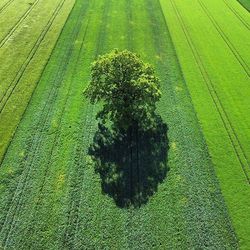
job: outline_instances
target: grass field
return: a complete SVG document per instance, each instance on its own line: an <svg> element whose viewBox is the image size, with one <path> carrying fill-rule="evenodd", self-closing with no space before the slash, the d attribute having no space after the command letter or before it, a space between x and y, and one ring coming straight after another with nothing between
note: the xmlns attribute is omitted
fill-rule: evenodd
<svg viewBox="0 0 250 250"><path fill-rule="evenodd" d="M250 45L250 41L247 37L249 33L249 16L239 4L221 1L195 1L191 7L187 1L161 1L177 51L181 64L199 119L201 123L217 174L221 184L222 190L242 246L248 249L250 242L250 224L249 215L250 211L249 188L250 166L249 161L250 157L249 142L250 138L249 125L250 102L248 97L250 93L249 82L249 67L250 53L246 53ZM223 10L223 18L219 13ZM239 15L234 15L236 10ZM227 23L231 24L230 29Z"/></svg>
<svg viewBox="0 0 250 250"><path fill-rule="evenodd" d="M47 62L56 41L71 9L74 3L74 0L50 1L45 1L37 0L35 1L9 1L0 8L0 74L0 141L0 163L6 150L18 124L24 112L32 94L40 77L44 67Z"/></svg>
<svg viewBox="0 0 250 250"><path fill-rule="evenodd" d="M231 0L196 0L191 3L186 0L102 0L28 1L9 0L0 2L0 62L0 90L0 157L2 161L0 168L0 249L65 249L239 249L250 249L250 210L249 195L250 171L249 164L250 152L248 144L250 140L249 125L249 61L249 14L238 2ZM99 132L95 116L100 106L91 106L82 93L89 80L91 62L98 56L115 48L128 49L141 55L142 59L153 64L161 81L162 98L158 106L158 111L167 127L167 131L159 131L153 145L149 143L150 138L140 135L139 143L132 153L132 159L125 154L128 149L121 142L109 148L106 164L112 159L118 162L121 158L133 168L133 174L127 170L131 180L124 190L107 193L103 188L103 181L94 169L94 164L89 153L89 147ZM143 199L127 208L122 202L133 189L137 179L144 185L150 183L143 194ZM162 178L157 175L157 169L160 164L164 166L167 175Z"/></svg>
<svg viewBox="0 0 250 250"><path fill-rule="evenodd" d="M249 11L250 11L250 1L248 0L239 0L240 3Z"/></svg>

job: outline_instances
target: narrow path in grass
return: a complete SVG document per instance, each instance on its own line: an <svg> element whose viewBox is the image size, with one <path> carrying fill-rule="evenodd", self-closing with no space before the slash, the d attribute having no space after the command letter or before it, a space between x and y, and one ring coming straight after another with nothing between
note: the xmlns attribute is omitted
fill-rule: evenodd
<svg viewBox="0 0 250 250"><path fill-rule="evenodd" d="M37 87L0 168L0 241L3 247L23 249L78 249L85 248L143 249L162 248L167 249L212 247L217 249L237 247L237 243L225 205L187 87L183 78L174 49L159 2L155 0L103 0L87 1L77 0L73 9ZM146 149L142 139L134 150L128 156L123 154L128 150L122 144L110 152L111 156L123 158L128 165L127 172L131 179L131 186L120 193L105 193L100 176L94 171L95 166L89 154L89 148L98 130L95 115L100 106L91 106L81 93L88 83L90 75L90 63L100 54L106 53L114 48L124 49L128 48L134 52L139 53L144 60L153 64L161 80L163 96L158 106L158 111L168 128L163 137L167 135L166 145L146 143ZM134 206L126 207L116 200L117 195L121 199L139 182L145 180L145 176L153 179L154 193L146 193L145 199L136 204L131 201ZM157 174L160 167L169 168L163 180ZM163 160L156 152L163 147ZM148 151L147 145L153 148L153 152Z"/></svg>

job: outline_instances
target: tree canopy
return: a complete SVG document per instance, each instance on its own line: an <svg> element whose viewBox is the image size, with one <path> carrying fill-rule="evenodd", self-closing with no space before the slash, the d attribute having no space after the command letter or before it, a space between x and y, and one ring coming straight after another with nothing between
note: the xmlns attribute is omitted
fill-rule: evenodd
<svg viewBox="0 0 250 250"><path fill-rule="evenodd" d="M161 98L161 93L159 89L160 85L159 79L155 74L154 68L149 64L144 62L135 54L127 50L122 51L114 50L112 52L98 57L96 61L94 61L91 67L91 81L84 91L84 95L89 98L92 104L99 102L103 102L103 109L98 113L97 117L101 119L104 123L108 120L112 121L115 126L125 129L135 125L144 130L154 126L155 118L156 102Z"/></svg>

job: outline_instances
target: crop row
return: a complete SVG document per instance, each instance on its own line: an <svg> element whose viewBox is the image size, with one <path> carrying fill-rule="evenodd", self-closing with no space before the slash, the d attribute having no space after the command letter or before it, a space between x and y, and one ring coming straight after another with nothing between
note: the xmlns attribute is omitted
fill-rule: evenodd
<svg viewBox="0 0 250 250"><path fill-rule="evenodd" d="M17 22L8 32L5 37L4 36L0 42L0 48L10 39L13 34L18 28L22 23L27 18L29 14L34 8L40 0L37 0L31 5L30 6Z"/></svg>
<svg viewBox="0 0 250 250"><path fill-rule="evenodd" d="M200 56L192 41L192 40L189 34L186 26L182 19L180 14L174 2L175 1L171 1L173 7L176 12L176 16L177 15L184 32L186 36L187 41L189 44L190 48L193 53L194 57L202 75L205 82L215 105L218 113L219 113L222 120L225 128L231 141L233 147L241 165L244 173L248 182L249 182L250 185L250 178L248 174L248 169L250 165L249 166L248 160L244 152L240 142L230 121L221 102L212 82L208 74Z"/></svg>
<svg viewBox="0 0 250 250"><path fill-rule="evenodd" d="M44 67L49 57L60 31L73 3L71 0L59 1L56 7L47 13L51 13L46 23L41 22L43 26L37 37L31 37L34 43L27 46L20 52L21 56L9 67L6 73L4 65L1 70L4 72L1 76L3 84L1 86L1 100L0 105L1 111L0 115L2 122L0 126L0 134L1 140L0 151L0 159L2 160L5 152L18 124L34 90ZM10 49L8 45L1 48L1 60L3 60ZM10 52L5 60L7 65L13 61L12 55ZM17 46L16 53L21 50L20 46L24 41L20 40L14 44ZM21 98L22 102L18 106L14 104ZM37 27L32 26L32 30ZM39 8L34 10L39 11ZM24 36L30 36L31 34L26 35Z"/></svg>
<svg viewBox="0 0 250 250"><path fill-rule="evenodd" d="M236 58L228 44L228 41L233 44L247 65L249 58L247 54L242 54L246 48L246 42L243 38L247 35L248 30L227 6L223 1L210 1L206 2L206 8L210 11L207 13L197 0L193 5L188 7L188 3L174 0L165 3L161 1L165 17L170 29L187 85L205 136L209 151L219 180L223 195L228 206L230 215L237 234L240 240L242 248L248 246L249 241L245 233L249 226L249 220L242 219L242 211L248 212L249 202L246 198L249 194L249 151L246 143L249 136L247 132L246 126L248 118L247 114L249 109L247 104L248 100L244 97L249 91L248 76ZM224 40L219 30L222 30L228 40ZM237 8L241 15L244 16L242 9ZM223 17L219 14L223 10ZM239 190L235 196L235 189ZM230 20L232 26L228 27ZM235 25L238 29L232 29Z"/></svg>
<svg viewBox="0 0 250 250"><path fill-rule="evenodd" d="M59 13L65 1L66 0L62 0L58 5L42 31L40 35L36 41L26 59L20 68L12 82L7 86L6 90L3 94L2 98L0 100L0 113L2 112L8 100L14 91L23 75L28 66L34 57L39 47L47 34L55 19Z"/></svg>
<svg viewBox="0 0 250 250"><path fill-rule="evenodd" d="M11 229L6 222L0 234L0 240L3 239L7 248L28 249L32 247L39 249L52 249L69 248L73 249L90 248L144 249L161 248L203 248L209 245L215 248L230 247L236 245L231 226L196 115L182 74L160 5L157 0L87 1L78 0L65 26L9 148L1 167L0 178L2 182L0 189L0 222L4 223L10 206L8 221L15 214ZM170 148L166 161L171 170L164 181L158 185L158 189L140 209L117 207L113 198L103 194L99 175L94 172L94 166L88 154L88 149L96 129L95 113L98 107L92 106L83 98L82 91L89 81L89 65L98 55L115 48L127 48L140 54L142 58L154 64L161 80L163 95L158 110L164 121L169 126L168 135ZM132 173L141 172L147 159L138 158L134 150L132 166L136 168ZM24 189L17 192L16 201L12 196L19 182L24 184L24 175L27 176ZM135 175L130 178L136 182ZM122 152L115 152L122 157Z"/></svg>

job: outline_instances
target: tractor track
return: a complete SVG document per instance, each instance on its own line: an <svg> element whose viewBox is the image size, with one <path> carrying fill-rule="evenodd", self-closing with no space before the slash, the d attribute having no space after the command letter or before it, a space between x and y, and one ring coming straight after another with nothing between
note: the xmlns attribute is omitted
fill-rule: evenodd
<svg viewBox="0 0 250 250"><path fill-rule="evenodd" d="M0 42L0 48L2 48L9 39L21 24L25 21L29 14L34 8L38 3L41 0L36 0L26 11L20 18L15 25L11 28L7 34Z"/></svg>
<svg viewBox="0 0 250 250"><path fill-rule="evenodd" d="M81 132L82 138L77 140L77 144L75 148L74 159L73 161L75 166L76 171L73 175L73 185L70 191L70 197L71 197L69 209L67 213L67 221L66 226L64 230L62 242L63 247L67 247L76 241L77 234L79 229L80 219L79 215L82 202L83 189L82 178L84 174L82 170L83 168L82 163L86 163L84 158L88 155L88 147L84 147L84 151L82 148L83 141L86 146L90 143L93 128L94 118L93 114L95 110L95 105L90 105L88 102L84 118L84 124L83 129L85 129ZM104 6L101 20L103 21L100 26L95 54L95 59L97 58L103 47L103 41L105 36L106 26L108 15L107 15L110 8L110 1L106 0ZM76 197L78 197L77 200L72 200ZM88 128L87 130L84 128Z"/></svg>
<svg viewBox="0 0 250 250"><path fill-rule="evenodd" d="M231 11L240 21L248 30L250 30L250 26L246 20L231 6L230 6L226 0L223 0L224 2Z"/></svg>
<svg viewBox="0 0 250 250"><path fill-rule="evenodd" d="M201 126L197 123L198 130L201 135L203 144L202 151L206 152L208 161L208 174L212 177L215 184L215 188L220 191L220 185L216 177L216 174L212 163L207 145L203 133ZM216 200L221 207L220 208L226 219L227 227L232 234L232 236L236 241L236 236L232 227L232 221L227 217L228 212L227 208L221 192L218 193L220 194ZM175 48L173 48L175 53L176 58L183 81L183 86L191 103L190 105L196 121L199 121L198 116L193 104L191 95L189 91L188 87L179 62ZM190 135L196 136L192 130L187 132L190 134L188 136L186 132L187 125L183 124L183 119L182 115L178 112L174 112L174 115L178 117L176 123L180 124L182 136L186 142L190 141ZM188 166L192 166L194 164L193 159L194 159L193 152L191 152L189 146L185 144L180 144L180 147L184 147L182 151L186 152L186 156L183 160ZM204 216L202 209L203 208L208 205L204 201L202 193L196 197L196 201L199 205L192 205L191 211L194 211L194 207L197 209L199 216ZM190 183L195 183L196 180L192 178L197 174L196 168L190 167L191 172L190 175ZM190 197L194 193L198 193L200 190L200 188L194 185L193 187L191 184L192 191L185 194ZM158 4L165 23L165 27L169 27L168 26L159 0L155 0L159 3ZM179 103L176 91L172 88L172 95L175 103ZM161 40L155 38L156 48L161 51ZM197 213L193 212L190 219L193 224L197 227L197 223L194 224L194 219L197 215ZM209 203L210 209L214 209L214 204L212 200L211 202L209 196ZM207 221L211 221L213 218L210 217L210 214L206 214L205 217ZM171 42L174 45L171 35L169 34ZM188 211L188 218L190 215L190 211ZM207 228L205 223L203 228ZM186 228L191 228L188 224ZM219 231L217 234L215 231L215 235L219 235ZM157 31L156 33L154 37L157 37ZM160 68L163 66L160 62ZM200 161L197 158L196 161ZM215 227L213 230L217 230ZM208 235L205 232L204 235ZM200 149L198 147L197 151ZM168 76L165 77L168 79Z"/></svg>
<svg viewBox="0 0 250 250"><path fill-rule="evenodd" d="M228 47L235 57L236 59L242 67L245 72L250 79L250 69L248 65L244 60L237 50L233 44L227 36L223 31L219 25L216 21L212 14L210 13L208 9L201 0L198 0L199 5L200 5L204 12L210 20L212 24L220 35Z"/></svg>
<svg viewBox="0 0 250 250"><path fill-rule="evenodd" d="M4 11L14 0L10 0L4 4L0 9L0 13Z"/></svg>
<svg viewBox="0 0 250 250"><path fill-rule="evenodd" d="M183 31L186 38L188 44L191 50L195 60L200 72L209 92L214 104L217 111L223 123L223 125L227 133L235 153L240 164L247 181L250 185L250 178L247 171L250 166L246 155L241 144L235 131L229 119L227 114L224 109L212 82L202 62L201 58L190 37L189 33L185 24L176 5L173 0L170 0L172 6L174 10L179 23Z"/></svg>
<svg viewBox="0 0 250 250"><path fill-rule="evenodd" d="M71 82L69 85L67 92L66 98L64 102L60 117L58 129L57 128L56 134L53 140L52 146L50 152L48 156L48 161L46 164L45 175L44 175L41 187L40 187L38 192L39 196L34 208L36 214L37 211L38 213L38 207L45 184L47 178L49 174L49 167L52 162L51 160L55 149L58 144L58 141L60 137L60 132L62 124L62 120L64 116L66 107L68 103L69 99L69 93L71 92L73 83L73 77L76 72L76 69L77 65L75 65L74 72L72 76ZM83 44L85 40L86 34L86 33L88 29L89 20L87 20L87 23L81 46L79 55L78 56L78 60L79 58L81 53L83 49ZM80 31L80 27L77 32L77 37ZM35 219L33 219L31 223L35 222ZM36 218L36 216L33 216L33 218ZM78 61L77 59L76 63Z"/></svg>
<svg viewBox="0 0 250 250"><path fill-rule="evenodd" d="M30 143L30 149L29 153L22 164L24 169L21 174L20 179L17 185L16 191L14 192L12 200L10 204L13 204L13 202L16 196L19 195L19 200L17 205L16 206L15 212L17 212L22 195L23 195L23 191L27 185L27 180L29 177L36 153L42 140L41 139L41 135L43 134L47 119L51 110L53 106L54 105L51 105L56 97L58 92L58 88L62 80L63 79L55 78L53 83L53 87L50 92L46 103L43 109L42 113L45 113L46 109L47 105L48 106L47 113L43 116L41 116L40 120L37 125L36 130L32 137L32 141ZM1 230L0 232L2 232L12 208L12 205L10 205L8 213L7 213L5 221L1 227L0 226ZM62 60L59 68L63 68L62 71L64 71L67 66L67 64L65 64L63 60ZM19 185L23 186L21 193L21 197L18 193ZM22 178L25 174L23 184L22 182ZM12 224L14 218L12 218L10 225L11 224ZM15 214L12 216L15 217ZM29 164L28 168L27 164Z"/></svg>
<svg viewBox="0 0 250 250"><path fill-rule="evenodd" d="M6 105L10 97L14 91L21 79L30 63L36 54L36 53L40 46L46 35L50 29L55 19L58 15L63 5L66 0L61 0L55 10L48 22L41 33L34 45L25 61L20 68L12 82L11 82L7 88L7 89L3 95L0 100L0 113L2 112Z"/></svg>

